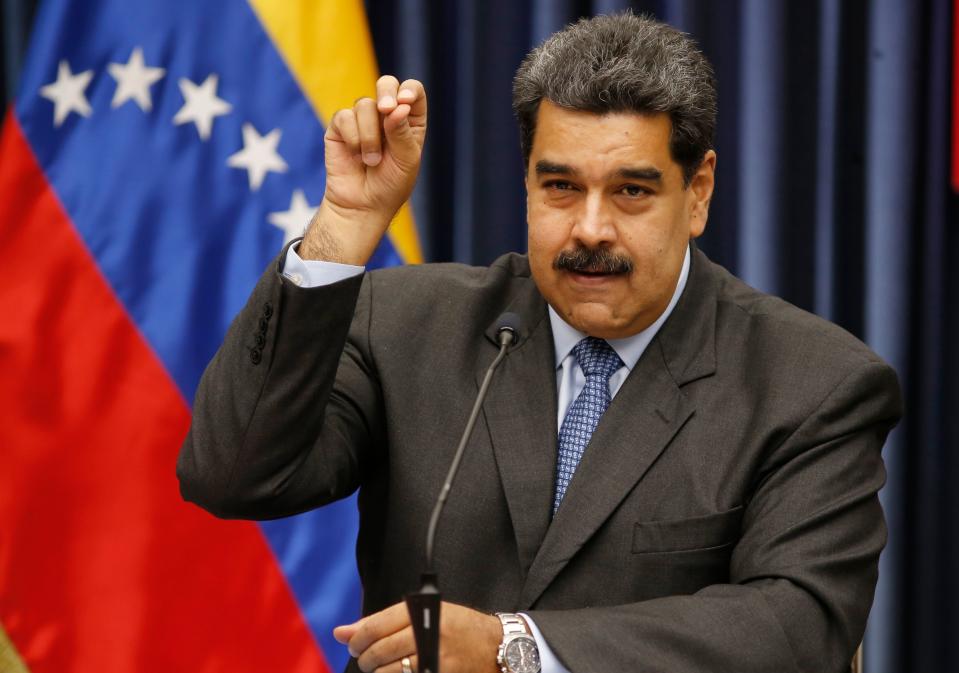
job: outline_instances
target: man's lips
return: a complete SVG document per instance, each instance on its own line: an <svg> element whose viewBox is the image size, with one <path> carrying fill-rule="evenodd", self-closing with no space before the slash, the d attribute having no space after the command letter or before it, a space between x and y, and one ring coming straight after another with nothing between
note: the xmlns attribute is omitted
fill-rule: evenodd
<svg viewBox="0 0 959 673"><path fill-rule="evenodd" d="M571 271L571 273L594 276L605 275L620 275L617 273L612 273L604 270L596 269L576 269Z"/></svg>
<svg viewBox="0 0 959 673"><path fill-rule="evenodd" d="M564 272L576 283L588 285L598 285L606 282L623 278L629 274L625 272L611 273L603 271L581 270L568 270Z"/></svg>

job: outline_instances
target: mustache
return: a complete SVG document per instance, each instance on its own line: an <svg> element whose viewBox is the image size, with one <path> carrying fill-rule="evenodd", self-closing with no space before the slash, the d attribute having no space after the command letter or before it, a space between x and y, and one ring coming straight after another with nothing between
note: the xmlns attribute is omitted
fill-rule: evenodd
<svg viewBox="0 0 959 673"><path fill-rule="evenodd" d="M553 265L554 269L581 273L622 274L631 272L633 268L633 262L629 257L615 253L606 248L599 248L593 249L580 246L575 249L561 251L554 260Z"/></svg>

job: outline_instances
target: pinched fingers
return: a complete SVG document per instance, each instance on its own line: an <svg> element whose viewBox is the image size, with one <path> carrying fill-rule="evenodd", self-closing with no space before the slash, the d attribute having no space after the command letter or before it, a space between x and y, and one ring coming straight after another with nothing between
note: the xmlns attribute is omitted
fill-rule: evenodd
<svg viewBox="0 0 959 673"><path fill-rule="evenodd" d="M423 126L425 127L427 118L427 99L424 86L419 80L413 79L407 79L399 85L397 100L398 104L405 104L410 106L409 119L410 125L414 127Z"/></svg>
<svg viewBox="0 0 959 673"><path fill-rule="evenodd" d="M423 83L415 79L408 79L401 84L396 95L396 102L399 107L407 106L410 110L403 117L409 121L410 128L417 130L421 136L426 130L426 91L423 87Z"/></svg>
<svg viewBox="0 0 959 673"><path fill-rule="evenodd" d="M399 87L399 82L397 78L391 75L384 75L377 80L376 87L377 106L382 114L387 115L395 109L397 105L397 98Z"/></svg>
<svg viewBox="0 0 959 673"><path fill-rule="evenodd" d="M379 78L377 82L377 108L383 117L383 126L388 137L408 118L410 110L409 104L399 102L400 84L397 78L391 75L386 75ZM404 90L404 98L409 98L409 92Z"/></svg>
<svg viewBox="0 0 959 673"><path fill-rule="evenodd" d="M361 160L367 167L379 167L386 157L390 157L390 165L406 170L413 176L419 163L425 136L426 112L426 96L424 86L417 80L411 79L401 82L391 75L378 78L376 85L376 99L363 97L357 100L351 109L341 110L334 114L326 135L328 142L342 142L349 155Z"/></svg>
<svg viewBox="0 0 959 673"><path fill-rule="evenodd" d="M412 128L426 128L427 104L424 85L417 79L408 79L401 83L393 76L387 75L380 78L377 82L377 108L384 117L384 128L388 134L398 128L404 121L408 121Z"/></svg>
<svg viewBox="0 0 959 673"><path fill-rule="evenodd" d="M400 83L397 78L391 75L386 75L379 78L376 84L376 95L378 108L382 114L388 115L399 106L405 104L411 107L411 113L424 119L426 114L426 97L424 85L417 79L408 79Z"/></svg>

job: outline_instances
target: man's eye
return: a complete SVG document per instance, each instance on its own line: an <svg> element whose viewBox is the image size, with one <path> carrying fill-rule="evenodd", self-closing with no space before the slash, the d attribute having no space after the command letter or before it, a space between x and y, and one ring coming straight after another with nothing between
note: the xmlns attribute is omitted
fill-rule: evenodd
<svg viewBox="0 0 959 673"><path fill-rule="evenodd" d="M645 188L638 185L626 185L620 190L625 194L631 197L635 197L642 196L649 193Z"/></svg>
<svg viewBox="0 0 959 673"><path fill-rule="evenodd" d="M545 184L546 189L556 190L563 191L568 191L573 189L573 185L571 183L564 181L557 180L555 181L550 181Z"/></svg>

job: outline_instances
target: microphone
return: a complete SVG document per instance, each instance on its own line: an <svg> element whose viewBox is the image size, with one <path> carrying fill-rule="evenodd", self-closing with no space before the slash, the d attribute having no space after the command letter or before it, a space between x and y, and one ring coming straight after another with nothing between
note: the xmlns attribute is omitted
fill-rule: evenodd
<svg viewBox="0 0 959 673"><path fill-rule="evenodd" d="M502 347L505 338L509 338L507 346L515 344L519 339L519 334L521 327L521 319L516 313L510 312L506 312L501 315L496 322L497 327L496 332L498 341Z"/></svg>
<svg viewBox="0 0 959 673"><path fill-rule="evenodd" d="M431 515L426 539L426 569L421 577L421 587L418 593L407 595L405 599L410 616L418 657L418 673L439 673L439 633L441 596L438 587L437 575L433 566L433 556L435 535L440 515L444 507L468 442L470 438L495 370L505 357L510 347L518 343L521 329L521 319L516 313L508 312L502 314L496 321L496 338L501 349L486 371L466 426L456 450L449 470Z"/></svg>

